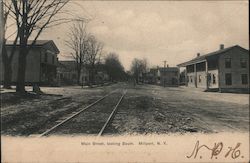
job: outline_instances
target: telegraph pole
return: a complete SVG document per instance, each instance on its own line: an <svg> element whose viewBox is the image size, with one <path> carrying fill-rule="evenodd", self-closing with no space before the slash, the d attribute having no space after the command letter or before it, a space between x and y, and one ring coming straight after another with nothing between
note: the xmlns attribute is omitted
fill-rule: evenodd
<svg viewBox="0 0 250 163"><path fill-rule="evenodd" d="M162 62L164 62L164 79L163 77L164 81L163 79L164 84L164 88L166 85L165 84L166 80L165 82L166 76L166 63L167 61L166 60Z"/></svg>

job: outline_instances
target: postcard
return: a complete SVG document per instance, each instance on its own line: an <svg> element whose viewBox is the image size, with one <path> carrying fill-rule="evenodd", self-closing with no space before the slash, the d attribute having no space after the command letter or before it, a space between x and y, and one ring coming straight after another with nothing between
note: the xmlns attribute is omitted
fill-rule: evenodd
<svg viewBox="0 0 250 163"><path fill-rule="evenodd" d="M249 150L249 17L249 1L163 1L67 0L1 0L0 10L1 40L0 44L1 108L1 163L30 162L62 163L77 162L81 163L97 162L153 162L157 163L182 162L241 162L246 163L250 161Z"/></svg>

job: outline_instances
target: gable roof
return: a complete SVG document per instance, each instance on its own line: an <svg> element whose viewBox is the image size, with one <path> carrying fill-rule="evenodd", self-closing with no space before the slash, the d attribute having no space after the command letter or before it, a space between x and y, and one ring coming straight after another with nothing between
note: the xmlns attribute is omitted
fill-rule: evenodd
<svg viewBox="0 0 250 163"><path fill-rule="evenodd" d="M55 50L55 51L57 54L60 53L59 49L58 49L53 40L36 40L35 45L34 43L34 47L41 47L47 44L51 44ZM13 40L10 40L6 41L6 46L13 46L14 41ZM31 45L33 42L33 40L28 40L28 46L32 46ZM16 42L18 43L15 45L20 46L20 42Z"/></svg>
<svg viewBox="0 0 250 163"><path fill-rule="evenodd" d="M234 45L236 46L233 46L226 48L215 51L201 56L195 58L190 60L190 61L185 62L177 65L178 67L182 67L193 64L199 62L200 62L207 59L208 58L213 56L220 55L224 53L233 49L234 48L240 48L247 51L249 50L245 49L238 45Z"/></svg>

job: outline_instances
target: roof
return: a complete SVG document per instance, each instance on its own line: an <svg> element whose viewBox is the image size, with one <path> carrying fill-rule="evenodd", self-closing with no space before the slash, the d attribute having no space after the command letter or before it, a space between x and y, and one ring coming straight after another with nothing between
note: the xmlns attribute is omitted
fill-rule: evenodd
<svg viewBox="0 0 250 163"><path fill-rule="evenodd" d="M55 44L53 40L36 40L35 44L33 45L36 47L41 47L45 45L46 44L50 44L54 47L56 52L58 53L60 52L56 45ZM12 46L14 41L12 40L7 40L6 42L6 46ZM28 46L30 46L33 42L33 40L28 40ZM20 46L20 44L21 43L17 42L17 46Z"/></svg>
<svg viewBox="0 0 250 163"><path fill-rule="evenodd" d="M151 68L150 71L151 73L155 73L159 70L160 71L168 71L168 72L173 71L179 71L178 67L165 67L165 70L164 69L164 67L160 67L156 68Z"/></svg>
<svg viewBox="0 0 250 163"><path fill-rule="evenodd" d="M175 71L179 71L178 67L167 67L163 68L165 67L160 67L159 70L162 71L168 71L166 72Z"/></svg>
<svg viewBox="0 0 250 163"><path fill-rule="evenodd" d="M35 46L36 44L36 46L43 45L53 40L36 40ZM14 41L12 40L7 40L6 43L6 45L12 45ZM31 45L33 41L34 40L28 40L28 45ZM19 41L18 43L17 41L17 45L20 45Z"/></svg>
<svg viewBox="0 0 250 163"><path fill-rule="evenodd" d="M61 60L58 62L58 66L61 67L62 67L69 70L75 70L76 68L76 61L74 60ZM95 65L95 70L98 71L106 71L105 69L105 65L103 64L99 64ZM88 68L86 69L90 68L90 65L86 64L84 64L82 68Z"/></svg>
<svg viewBox="0 0 250 163"><path fill-rule="evenodd" d="M62 67L66 69L73 70L75 69L76 62L73 60L69 60L65 61L59 61L58 64L59 67Z"/></svg>
<svg viewBox="0 0 250 163"><path fill-rule="evenodd" d="M157 72L158 69L156 68L150 68L150 72Z"/></svg>
<svg viewBox="0 0 250 163"><path fill-rule="evenodd" d="M240 48L248 51L248 50L243 48L238 45L234 45L236 46L233 46L226 48L215 51L201 56L195 58L191 60L177 65L178 67L182 67L193 64L199 62L203 61L204 59L204 61L208 58L214 56L222 54L237 47L238 48Z"/></svg>

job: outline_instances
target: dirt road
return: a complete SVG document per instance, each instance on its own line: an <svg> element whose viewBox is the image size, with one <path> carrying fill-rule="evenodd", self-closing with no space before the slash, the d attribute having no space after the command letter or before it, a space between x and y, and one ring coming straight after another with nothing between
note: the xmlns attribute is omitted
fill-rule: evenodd
<svg viewBox="0 0 250 163"><path fill-rule="evenodd" d="M1 112L2 124L1 134L6 135L23 136L27 136L35 134L40 134L59 122L63 118L83 107L88 105L109 92L117 88L122 89L127 89L128 91L124 99L118 107L118 111L112 122L105 131L105 134L117 134L121 135L128 134L150 134L155 133L159 134L164 133L191 133L203 132L208 133L229 131L230 132L249 132L249 112L248 95L240 94L216 93L202 92L198 90L190 89L183 87L174 88L149 85L139 85L135 86L123 83L119 83L114 85L95 88L65 87L55 88L41 88L46 94L38 96L36 95L21 96L19 97L10 93L6 93L2 94ZM81 120L89 118L92 116L83 113L74 119L73 123L67 125L61 132L59 131L53 134L88 134L88 130L86 130L86 123ZM114 98L107 98L106 102L100 106L104 112L113 105ZM101 114L94 117L102 122L102 116Z"/></svg>
<svg viewBox="0 0 250 163"><path fill-rule="evenodd" d="M112 128L118 133L134 133L134 132L143 134L160 133L175 133L198 132L212 133L215 132L249 132L249 106L248 102L249 96L245 94L229 94L195 91L181 87L177 88L163 87L148 85L142 85L135 88L129 89L127 94L119 110L122 114L117 113Z"/></svg>

